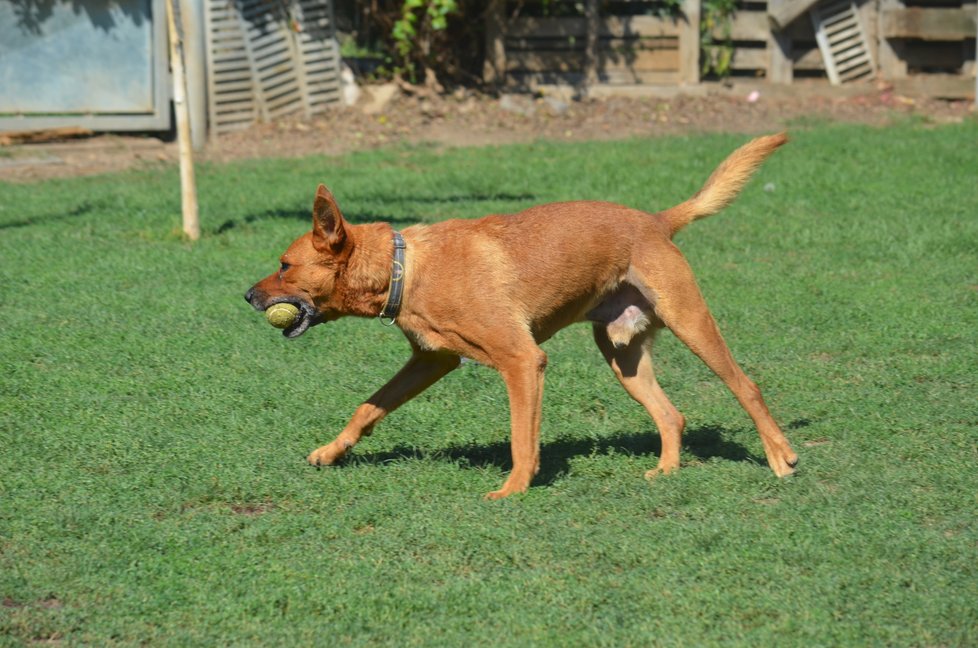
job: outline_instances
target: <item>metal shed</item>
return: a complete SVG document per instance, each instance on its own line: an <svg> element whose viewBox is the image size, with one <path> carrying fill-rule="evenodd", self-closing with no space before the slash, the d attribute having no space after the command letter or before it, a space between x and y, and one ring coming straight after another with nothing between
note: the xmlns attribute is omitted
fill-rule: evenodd
<svg viewBox="0 0 978 648"><path fill-rule="evenodd" d="M0 0L0 130L74 126L106 130L148 130L169 128L169 103L170 97L165 22L155 18L163 15L163 0L77 0L73 2L35 2L31 0Z"/></svg>
<svg viewBox="0 0 978 648"><path fill-rule="evenodd" d="M103 131L168 130L171 126L171 91L164 0L0 0L0 131L75 126ZM272 3L261 0L173 0L181 15L191 111L201 142L204 129L198 127L208 122L212 134L290 112L314 113L339 99L339 49L336 43L331 0L287 0Z"/></svg>

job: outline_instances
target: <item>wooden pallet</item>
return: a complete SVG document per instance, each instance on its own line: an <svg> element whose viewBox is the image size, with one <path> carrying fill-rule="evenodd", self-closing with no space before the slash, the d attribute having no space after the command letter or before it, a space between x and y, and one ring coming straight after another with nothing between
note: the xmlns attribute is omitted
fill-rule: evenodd
<svg viewBox="0 0 978 648"><path fill-rule="evenodd" d="M308 116L339 100L340 84L339 80L340 60L333 32L332 8L329 0L294 0L290 2L272 3L262 0L209 0L205 8L205 22L209 76L209 122L212 136L249 126L258 120L266 121L301 112Z"/></svg>
<svg viewBox="0 0 978 648"><path fill-rule="evenodd" d="M337 103L340 99L340 78L341 62L338 44L333 35L333 23L332 5L322 0L298 0L296 18L300 29L297 34L298 50L305 81L307 95L306 100L310 111L314 113L323 111L331 104Z"/></svg>
<svg viewBox="0 0 978 648"><path fill-rule="evenodd" d="M210 132L212 137L231 131L248 127L260 117L256 97L257 93L246 49L246 40L237 6L232 0L209 0L205 8L206 55L208 74L208 112Z"/></svg>
<svg viewBox="0 0 978 648"><path fill-rule="evenodd" d="M594 73L599 81L606 83L678 83L680 62L679 29L676 21L649 16L601 18L596 25L596 56ZM586 47L588 27L584 18L570 17L566 18L530 18L513 20L505 40L506 51L505 70L510 82L520 86L528 81L551 82L558 80L575 84L587 75L588 59Z"/></svg>
<svg viewBox="0 0 978 648"><path fill-rule="evenodd" d="M937 75L953 83L953 76L973 79L975 71L975 56L976 16L974 0L944 0L940 3L921 0L880 0L878 13L879 61L882 76L891 81L922 75Z"/></svg>
<svg viewBox="0 0 978 648"><path fill-rule="evenodd" d="M657 15L602 15L600 0L585 0L577 3L563 2L561 6L571 10L569 15L560 15L554 0L542 3L532 0L525 7L528 15L510 15L505 9L505 2L491 2L487 17L485 78L489 83L523 88L537 85L599 83L615 85L698 83L699 0L681 0L682 14L673 18ZM649 0L648 7L663 9L664 3ZM540 8L553 10L556 15Z"/></svg>
<svg viewBox="0 0 978 648"><path fill-rule="evenodd" d="M241 5L247 55L258 87L263 120L273 120L282 116L302 111L308 114L308 107L304 101L305 91L301 66L296 65L297 53L292 35L292 17L284 3L270 3L263 0L239 0Z"/></svg>
<svg viewBox="0 0 978 648"><path fill-rule="evenodd" d="M809 11L815 32L816 40L823 57L827 74L831 83L837 85L875 76L876 68L872 55L868 38L860 20L859 13L854 0L838 0L815 4Z"/></svg>

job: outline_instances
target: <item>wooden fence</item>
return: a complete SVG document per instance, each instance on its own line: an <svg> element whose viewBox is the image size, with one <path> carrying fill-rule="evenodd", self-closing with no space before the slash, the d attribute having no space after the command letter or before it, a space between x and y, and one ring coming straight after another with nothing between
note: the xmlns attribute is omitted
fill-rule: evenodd
<svg viewBox="0 0 978 648"><path fill-rule="evenodd" d="M596 2L590 2L584 16L507 16L503 3L499 3L488 18L486 80L509 85L597 82L615 84L671 84L696 83L699 79L699 0L684 0L682 14L674 17L651 15L599 15Z"/></svg>
<svg viewBox="0 0 978 648"><path fill-rule="evenodd" d="M879 60L883 77L891 79L905 78L911 74L946 73L975 76L976 3L963 3L914 0L880 0L878 11Z"/></svg>
<svg viewBox="0 0 978 648"><path fill-rule="evenodd" d="M683 0L679 15L668 16L664 6L645 1L638 9L652 15L615 15L623 7L634 14L638 1L599 4L599 0L587 0L583 13L557 0L534 4L528 0L517 6L498 0L488 14L485 79L502 87L524 87L560 83L578 85L582 83L680 85L698 84L701 74L700 0ZM900 79L912 75L940 73L960 77L961 82L974 75L976 19L978 9L972 0L854 0L854 6L869 62L866 74L855 76ZM820 49L809 10L820 6L818 0L770 0L741 3L729 26L733 51L729 69L730 76L762 77L774 83L790 83L797 77L826 77L826 54ZM719 28L712 34L717 41L725 39ZM545 15L562 9L572 15Z"/></svg>

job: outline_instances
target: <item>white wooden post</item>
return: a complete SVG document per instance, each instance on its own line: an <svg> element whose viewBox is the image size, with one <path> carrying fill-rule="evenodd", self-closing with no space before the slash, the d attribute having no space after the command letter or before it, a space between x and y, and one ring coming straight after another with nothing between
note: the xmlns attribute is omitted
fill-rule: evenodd
<svg viewBox="0 0 978 648"><path fill-rule="evenodd" d="M205 145L207 137L206 80L204 18L203 2L199 0L179 0L181 23L183 37L181 41L184 57L183 61L187 80L187 92L190 120L191 139L194 151L200 151Z"/></svg>
<svg viewBox="0 0 978 648"><path fill-rule="evenodd" d="M176 27L172 0L165 0L169 39L171 68L173 80L173 95L177 126L177 134L179 153L183 231L192 240L200 239L200 229L197 198L194 175L188 104L186 96L186 82L180 37Z"/></svg>
<svg viewBox="0 0 978 648"><path fill-rule="evenodd" d="M679 70L680 82L685 85L695 85L699 83L700 79L700 0L682 0L682 14L685 20L679 26Z"/></svg>

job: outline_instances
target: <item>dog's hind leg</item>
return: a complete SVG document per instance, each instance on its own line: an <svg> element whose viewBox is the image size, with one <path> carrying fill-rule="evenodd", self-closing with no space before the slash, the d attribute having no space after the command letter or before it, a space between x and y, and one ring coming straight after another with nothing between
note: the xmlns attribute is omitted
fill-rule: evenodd
<svg viewBox="0 0 978 648"><path fill-rule="evenodd" d="M459 365L460 359L457 355L440 353L416 351L405 366L386 384L357 409L350 421L334 441L315 450L306 458L309 463L315 465L331 465L340 460L362 437L371 433L374 426L395 409L423 391Z"/></svg>
<svg viewBox="0 0 978 648"><path fill-rule="evenodd" d="M724 382L754 422L761 438L769 465L778 477L793 474L798 458L770 413L759 389L746 375L734 360L700 292L690 268L678 249L671 245L655 249L657 254L642 256L641 268L635 263L632 269L649 291L656 315L685 344Z"/></svg>
<svg viewBox="0 0 978 648"><path fill-rule="evenodd" d="M626 345L615 345L610 339L605 325L596 323L593 327L595 341L615 375L630 396L647 410L653 419L659 431L661 440L661 452L657 468L647 472L645 477L652 477L660 473L668 473L678 468L681 437L685 423L684 417L670 401L658 383L654 372L651 354L651 348L657 329L648 330L635 337Z"/></svg>

